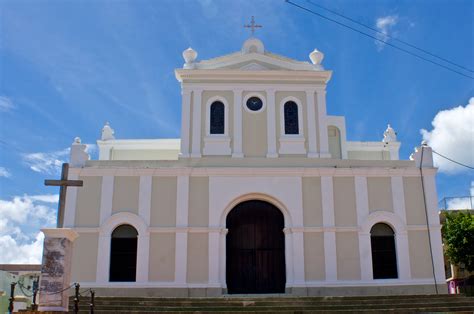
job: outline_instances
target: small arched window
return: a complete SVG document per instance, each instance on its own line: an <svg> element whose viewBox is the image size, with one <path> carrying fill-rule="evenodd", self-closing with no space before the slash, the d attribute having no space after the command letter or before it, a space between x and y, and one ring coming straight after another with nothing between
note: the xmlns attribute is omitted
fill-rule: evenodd
<svg viewBox="0 0 474 314"><path fill-rule="evenodd" d="M289 101L284 104L284 122L285 134L299 134L299 124L298 109L298 105L293 101Z"/></svg>
<svg viewBox="0 0 474 314"><path fill-rule="evenodd" d="M136 229L130 225L120 225L112 232L111 241L110 264L109 280L112 282L136 282L137 251L137 247L138 233Z"/></svg>
<svg viewBox="0 0 474 314"><path fill-rule="evenodd" d="M225 132L225 105L220 101L216 101L211 104L210 109L210 134L224 134Z"/></svg>
<svg viewBox="0 0 474 314"><path fill-rule="evenodd" d="M371 234L371 247L372 255L373 277L375 279L379 279L398 278L396 253L395 242L395 234L391 227L383 223L377 223L372 228L370 232Z"/></svg>

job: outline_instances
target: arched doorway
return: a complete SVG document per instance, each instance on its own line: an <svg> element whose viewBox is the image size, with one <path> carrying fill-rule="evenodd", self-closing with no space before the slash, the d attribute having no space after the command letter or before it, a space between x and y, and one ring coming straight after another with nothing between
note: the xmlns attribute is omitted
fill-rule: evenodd
<svg viewBox="0 0 474 314"><path fill-rule="evenodd" d="M227 217L226 224L228 231L226 242L226 277L228 293L284 293L286 280L285 263L285 242L283 230L284 226L284 217L280 210L271 204L263 201L246 201L233 208Z"/></svg>
<svg viewBox="0 0 474 314"><path fill-rule="evenodd" d="M136 229L129 225L120 225L112 232L111 241L110 264L109 280L112 282L132 282L136 281L137 248L138 233Z"/></svg>
<svg viewBox="0 0 474 314"><path fill-rule="evenodd" d="M395 241L395 235L393 229L385 223L376 223L371 229L371 245L372 255L373 277L375 279L379 279L398 278L397 263Z"/></svg>

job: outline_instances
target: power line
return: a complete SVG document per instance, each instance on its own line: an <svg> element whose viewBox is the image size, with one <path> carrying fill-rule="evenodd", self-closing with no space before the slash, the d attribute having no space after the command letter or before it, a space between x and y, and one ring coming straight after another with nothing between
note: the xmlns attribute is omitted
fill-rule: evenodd
<svg viewBox="0 0 474 314"><path fill-rule="evenodd" d="M440 156L441 157L446 159L461 166L471 169L473 169L474 171L474 167L464 164L452 159L441 154L433 150L432 149L433 153L434 153Z"/></svg>
<svg viewBox="0 0 474 314"><path fill-rule="evenodd" d="M343 14L325 7L319 4L317 4L309 0L305 0L310 4L316 7L318 7L333 14L357 24L371 30L395 41L399 42L422 52L431 56L439 59L452 65L456 66L472 73L474 73L474 71L470 69L458 64L451 61L433 53L402 40L389 35L377 29L356 20L347 16L343 15Z"/></svg>
<svg viewBox="0 0 474 314"><path fill-rule="evenodd" d="M406 49L399 47L381 39L374 36L366 33L350 26L330 18L325 16L305 7L299 5L289 0L285 0L287 3L292 5L303 10L332 22L349 29L370 38L383 43L391 47L399 50L420 59L433 64L460 75L474 80L474 77L470 76L439 63L421 56Z"/></svg>

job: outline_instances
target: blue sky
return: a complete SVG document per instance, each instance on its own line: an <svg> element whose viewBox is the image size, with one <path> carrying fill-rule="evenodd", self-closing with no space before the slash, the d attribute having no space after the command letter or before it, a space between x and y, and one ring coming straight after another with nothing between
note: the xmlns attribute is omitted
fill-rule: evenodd
<svg viewBox="0 0 474 314"><path fill-rule="evenodd" d="M255 34L264 42L266 50L295 59L309 61L308 55L315 47L325 54L324 67L335 72L328 86L327 102L328 114L346 116L348 140L379 141L388 122L395 128L402 143L400 158L406 159L423 138L419 130L426 129L425 136L439 152L470 165L474 165L474 99L469 106L469 99L474 96L474 81L420 60L298 9L282 1L189 1L50 1L0 0L0 214L4 213L3 230L0 216L0 240L10 234L9 243L27 251L34 244L39 227L54 222L56 188L43 187L43 179L57 177L60 162L67 158L67 149L77 135L86 143L94 144L105 121L110 121L118 138L159 138L180 137L180 87L174 76L174 69L183 66L182 51L190 46L198 52L198 59L206 59L238 51L250 32L241 26L248 23L252 14L263 27ZM395 36L469 68L474 69L474 2L468 0L406 1L314 1ZM437 180L439 197L469 195L474 176L473 172L439 161L440 171ZM434 129L432 123L436 116L439 125ZM331 17L335 17L314 7L316 11ZM309 7L305 0L293 0ZM48 214L38 216L33 213L42 211ZM18 217L21 211L26 218Z"/></svg>

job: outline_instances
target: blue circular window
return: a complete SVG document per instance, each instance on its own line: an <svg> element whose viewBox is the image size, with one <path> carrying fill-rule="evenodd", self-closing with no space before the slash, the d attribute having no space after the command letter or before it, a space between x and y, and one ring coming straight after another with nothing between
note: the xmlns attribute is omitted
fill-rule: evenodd
<svg viewBox="0 0 474 314"><path fill-rule="evenodd" d="M263 103L261 99L257 97L252 97L248 99L246 105L249 110L254 111L258 111L262 109L263 105Z"/></svg>

